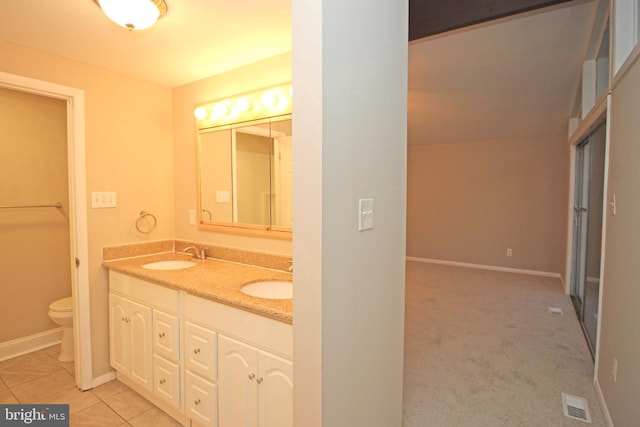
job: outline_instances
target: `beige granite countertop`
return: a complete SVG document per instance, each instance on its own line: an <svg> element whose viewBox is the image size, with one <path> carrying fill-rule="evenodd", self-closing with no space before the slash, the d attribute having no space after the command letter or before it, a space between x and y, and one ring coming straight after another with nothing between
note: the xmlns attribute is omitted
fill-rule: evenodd
<svg viewBox="0 0 640 427"><path fill-rule="evenodd" d="M103 266L109 269L175 289L183 290L191 294L235 307L287 323L292 323L292 307L293 303L291 299L266 299L249 296L241 292L239 288L248 283L264 280L292 280L292 273L210 258L199 260L179 252L169 252L137 257L103 261ZM161 260L186 259L198 263L195 267L177 270L151 270L142 268L143 264Z"/></svg>

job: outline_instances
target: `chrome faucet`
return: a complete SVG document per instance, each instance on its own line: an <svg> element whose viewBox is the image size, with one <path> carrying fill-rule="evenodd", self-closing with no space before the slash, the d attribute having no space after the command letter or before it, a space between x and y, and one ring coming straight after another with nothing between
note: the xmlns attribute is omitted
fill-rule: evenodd
<svg viewBox="0 0 640 427"><path fill-rule="evenodd" d="M189 246L182 251L185 253L189 253L192 249L193 251L193 257L195 258L202 259L206 259L206 248L202 248L200 252L197 247L193 246Z"/></svg>

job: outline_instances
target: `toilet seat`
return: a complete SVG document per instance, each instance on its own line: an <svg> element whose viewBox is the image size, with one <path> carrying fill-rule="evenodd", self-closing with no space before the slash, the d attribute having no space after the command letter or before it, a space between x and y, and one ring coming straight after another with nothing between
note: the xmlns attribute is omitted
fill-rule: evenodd
<svg viewBox="0 0 640 427"><path fill-rule="evenodd" d="M49 309L50 311L55 312L70 312L72 311L73 303L72 297L67 297L57 300L50 304Z"/></svg>

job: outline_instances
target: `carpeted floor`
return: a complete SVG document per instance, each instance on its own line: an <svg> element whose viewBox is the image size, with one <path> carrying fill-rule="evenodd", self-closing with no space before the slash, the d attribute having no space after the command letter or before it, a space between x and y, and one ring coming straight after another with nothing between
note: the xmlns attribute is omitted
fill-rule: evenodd
<svg viewBox="0 0 640 427"><path fill-rule="evenodd" d="M404 384L404 427L513 426L551 427L560 426L589 426L584 422L566 417L563 412L561 392L587 398L593 426L605 426L593 384L593 362L569 297L564 292L558 279L407 261ZM563 317L549 314L549 306L562 308Z"/></svg>

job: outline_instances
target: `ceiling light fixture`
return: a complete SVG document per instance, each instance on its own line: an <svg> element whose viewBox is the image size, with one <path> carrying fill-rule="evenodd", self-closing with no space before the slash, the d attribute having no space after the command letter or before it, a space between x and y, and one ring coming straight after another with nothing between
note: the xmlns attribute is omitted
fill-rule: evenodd
<svg viewBox="0 0 640 427"><path fill-rule="evenodd" d="M94 0L101 8L107 17L117 24L130 30L142 30L150 27L162 16L167 13L167 3L163 0Z"/></svg>

